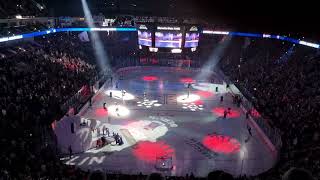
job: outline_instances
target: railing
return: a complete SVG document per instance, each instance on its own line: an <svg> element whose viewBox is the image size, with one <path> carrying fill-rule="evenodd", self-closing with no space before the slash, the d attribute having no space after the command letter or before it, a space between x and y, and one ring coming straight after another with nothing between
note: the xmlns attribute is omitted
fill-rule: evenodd
<svg viewBox="0 0 320 180"><path fill-rule="evenodd" d="M90 81L87 84L83 85L81 89L73 96L62 105L61 106L60 108L62 112L70 114L77 114L84 104L94 95L95 91L95 90L100 89L100 88L107 79L108 78L110 77L111 71L105 71L99 75L95 77Z"/></svg>
<svg viewBox="0 0 320 180"><path fill-rule="evenodd" d="M77 112L81 107L90 97L92 93L91 89L89 85L90 84L85 84L87 85L82 86L82 88L73 96L63 104L60 108L62 111L63 112L69 113L76 114Z"/></svg>
<svg viewBox="0 0 320 180"><path fill-rule="evenodd" d="M221 74L229 85L229 90L234 94L241 95L242 99L242 100L241 104L246 111L252 111L249 115L250 118L258 125L274 146L276 148L277 152L279 152L282 145L281 136L281 131L278 129L270 125L270 124L266 119L262 118L258 111L256 110L254 106L251 102L256 100L255 99L246 89L241 88L241 93L238 87L226 76L220 71L219 74ZM277 153L278 157L279 153Z"/></svg>

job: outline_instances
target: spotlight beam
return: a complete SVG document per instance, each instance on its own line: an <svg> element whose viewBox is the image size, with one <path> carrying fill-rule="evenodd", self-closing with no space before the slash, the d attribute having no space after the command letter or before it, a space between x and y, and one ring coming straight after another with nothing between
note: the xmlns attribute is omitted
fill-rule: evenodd
<svg viewBox="0 0 320 180"><path fill-rule="evenodd" d="M197 79L205 80L209 78L213 72L212 70L214 69L221 59L224 54L226 48L227 48L231 41L231 37L227 36L219 42L218 45L213 51L209 57L208 61L203 65L200 72L197 76Z"/></svg>
<svg viewBox="0 0 320 180"><path fill-rule="evenodd" d="M91 42L94 49L95 55L98 62L98 64L101 70L107 70L111 69L109 65L109 61L100 38L98 32L92 31L91 32ZM92 15L90 11L87 3L86 0L81 0L82 5L85 16L85 18L87 25L91 28L95 28L95 24L94 26Z"/></svg>

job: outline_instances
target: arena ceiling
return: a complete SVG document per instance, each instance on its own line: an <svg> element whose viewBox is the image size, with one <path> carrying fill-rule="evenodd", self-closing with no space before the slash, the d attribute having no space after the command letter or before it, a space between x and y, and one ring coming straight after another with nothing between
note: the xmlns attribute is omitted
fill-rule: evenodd
<svg viewBox="0 0 320 180"><path fill-rule="evenodd" d="M316 1L312 2L302 1L282 1L278 0L260 1L236 1L230 0L228 1L208 0L127 0L87 0L93 14L102 13L106 15L129 14L137 15L156 16L185 17L196 17L204 19L210 23L219 24L235 29L245 31L258 31L286 33L298 33L308 34L309 36L316 35L320 28L317 23L320 16L317 9ZM48 0L48 7L52 15L59 16L63 15L74 16L83 15L80 0Z"/></svg>

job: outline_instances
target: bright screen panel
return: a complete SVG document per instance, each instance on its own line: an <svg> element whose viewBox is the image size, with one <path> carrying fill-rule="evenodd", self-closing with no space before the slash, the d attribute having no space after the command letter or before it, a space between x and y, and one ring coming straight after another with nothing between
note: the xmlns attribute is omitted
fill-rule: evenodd
<svg viewBox="0 0 320 180"><path fill-rule="evenodd" d="M155 46L158 47L176 48L181 48L182 40L182 33L176 32L156 32L155 35Z"/></svg>
<svg viewBox="0 0 320 180"><path fill-rule="evenodd" d="M186 33L185 42L185 47L188 48L193 47L197 47L199 43L199 38L200 34L197 32L188 32L190 33Z"/></svg>
<svg viewBox="0 0 320 180"><path fill-rule="evenodd" d="M139 45L149 46L150 48L152 45L152 33L150 31L146 31L138 30L138 41Z"/></svg>

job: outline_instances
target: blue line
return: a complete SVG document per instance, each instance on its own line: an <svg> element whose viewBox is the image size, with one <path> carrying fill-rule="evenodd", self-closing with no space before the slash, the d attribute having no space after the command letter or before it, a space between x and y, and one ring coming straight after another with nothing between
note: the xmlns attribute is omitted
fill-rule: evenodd
<svg viewBox="0 0 320 180"><path fill-rule="evenodd" d="M116 31L121 31L119 32L123 31L130 32L137 31L137 28L116 28Z"/></svg>
<svg viewBox="0 0 320 180"><path fill-rule="evenodd" d="M256 37L261 38L264 36L262 34L250 33L236 32L230 32L229 35L234 36L250 37Z"/></svg>
<svg viewBox="0 0 320 180"><path fill-rule="evenodd" d="M49 34L61 32L75 32L90 31L93 29L89 28L52 28L47 30L34 32L23 34L22 33L22 38L28 38L46 35ZM257 33L234 32L229 32L229 35L234 36L251 37L262 38L266 38L277 39L282 41L286 41L291 43L304 45L302 44L300 42L300 40L283 36L275 35L270 35L270 37L263 37L263 34ZM120 27L112 28L113 27L109 28L119 32L133 32L137 31L137 28L131 27ZM0 42L4 42L14 40L16 39L10 39L10 37L2 37L4 38L0 38ZM103 29L109 29L108 27L106 28L101 28L101 30L106 31L108 31ZM314 45L318 46L320 48L318 43ZM308 46L308 45L306 45L304 46ZM312 47L313 46L309 46L310 47ZM318 48L316 47L314 47L314 48Z"/></svg>

